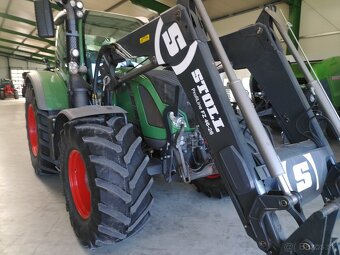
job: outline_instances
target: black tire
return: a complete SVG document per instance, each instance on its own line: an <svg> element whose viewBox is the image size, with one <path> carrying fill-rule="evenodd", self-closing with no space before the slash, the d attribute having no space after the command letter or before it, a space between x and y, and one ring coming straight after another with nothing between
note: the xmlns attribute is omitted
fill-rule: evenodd
<svg viewBox="0 0 340 255"><path fill-rule="evenodd" d="M14 97L15 99L19 99L19 95L17 90L15 90L14 93Z"/></svg>
<svg viewBox="0 0 340 255"><path fill-rule="evenodd" d="M3 100L5 99L5 94L3 90L1 90L0 93L0 99Z"/></svg>
<svg viewBox="0 0 340 255"><path fill-rule="evenodd" d="M126 125L123 117L113 117L107 120L104 115L98 117L84 118L68 122L64 126L59 144L61 175L66 202L66 207L69 212L70 220L75 233L83 245L90 247L95 247L118 242L132 235L141 229L151 216L149 211L153 200L150 191L153 181L152 177L148 175L146 168L149 158L143 152L141 148L141 138L134 135L132 123ZM90 194L88 208L83 211L81 206L77 207L77 202L81 204L78 199L73 199L78 188L70 187L72 176L78 172L71 169L74 150L80 153L85 166L86 180L79 180L87 183L87 189ZM86 200L83 194L79 200Z"/></svg>
<svg viewBox="0 0 340 255"><path fill-rule="evenodd" d="M203 193L209 197L219 198L220 199L229 195L226 187L221 177L222 176L218 176L213 178L214 177L208 178L210 177L201 178L192 181L192 184L196 186L197 191Z"/></svg>
<svg viewBox="0 0 340 255"><path fill-rule="evenodd" d="M25 97L26 92L26 88L25 84L22 88L22 97Z"/></svg>
<svg viewBox="0 0 340 255"><path fill-rule="evenodd" d="M217 198L221 198L227 196L228 196L228 191L226 186L222 178L218 173L217 175L213 175L209 177L200 178L192 181L191 183L196 186L197 191L203 193L209 197ZM240 117L238 117L240 125L240 127L243 131L244 136L248 145L248 146L252 153L256 154L258 151L251 134L250 131L246 125L244 120ZM273 138L272 136L270 127L263 125L266 130L270 139L273 144Z"/></svg>
<svg viewBox="0 0 340 255"><path fill-rule="evenodd" d="M39 111L39 115L34 91L32 87L28 87L27 90L25 108L26 124L27 138L30 152L31 160L32 165L37 175L41 175L57 173L55 166L49 159L50 154L49 143L49 136L47 119L42 117L49 114L45 111ZM33 110L36 123L37 141L37 151L34 152L32 141L30 138L29 119L29 111L30 105Z"/></svg>

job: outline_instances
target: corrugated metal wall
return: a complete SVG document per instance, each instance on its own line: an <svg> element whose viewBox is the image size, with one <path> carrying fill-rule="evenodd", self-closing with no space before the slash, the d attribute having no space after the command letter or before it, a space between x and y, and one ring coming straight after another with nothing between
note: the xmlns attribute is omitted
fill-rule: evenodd
<svg viewBox="0 0 340 255"><path fill-rule="evenodd" d="M9 64L10 68L15 69L44 69L45 67L44 65L36 63L15 59L10 58L9 60ZM0 78L9 78L9 71L7 63L8 63L7 58L2 56L0 56Z"/></svg>
<svg viewBox="0 0 340 255"><path fill-rule="evenodd" d="M309 58L313 60L322 59L334 56L340 56L340 0L304 0L302 3L302 7L300 31L300 42L303 48L306 52Z"/></svg>

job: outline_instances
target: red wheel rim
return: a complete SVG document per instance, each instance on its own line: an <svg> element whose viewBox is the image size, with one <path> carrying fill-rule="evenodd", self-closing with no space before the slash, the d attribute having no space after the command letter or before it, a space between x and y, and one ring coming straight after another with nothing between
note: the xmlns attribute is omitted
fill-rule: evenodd
<svg viewBox="0 0 340 255"><path fill-rule="evenodd" d="M220 178L220 174L212 174L214 175L210 175L205 178L209 179L216 179Z"/></svg>
<svg viewBox="0 0 340 255"><path fill-rule="evenodd" d="M28 128L29 140L32 153L35 156L33 157L37 157L39 148L38 145L38 135L36 119L33 107L31 103L28 107Z"/></svg>
<svg viewBox="0 0 340 255"><path fill-rule="evenodd" d="M84 219L89 218L91 211L91 195L88 183L88 180L86 172L86 168L84 160L80 152L74 149L70 152L68 160L68 175L70 188L74 203L78 213Z"/></svg>

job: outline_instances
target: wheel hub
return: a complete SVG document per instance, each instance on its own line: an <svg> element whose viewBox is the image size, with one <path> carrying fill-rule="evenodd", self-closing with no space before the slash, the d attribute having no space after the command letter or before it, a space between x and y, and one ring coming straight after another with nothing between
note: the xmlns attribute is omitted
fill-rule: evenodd
<svg viewBox="0 0 340 255"><path fill-rule="evenodd" d="M76 209L79 214L84 220L88 219L91 213L91 195L86 172L86 166L83 158L81 154L78 150L75 149L70 152L68 160L68 176L70 188L72 196Z"/></svg>
<svg viewBox="0 0 340 255"><path fill-rule="evenodd" d="M216 179L220 178L220 174L213 174L206 177L208 179Z"/></svg>

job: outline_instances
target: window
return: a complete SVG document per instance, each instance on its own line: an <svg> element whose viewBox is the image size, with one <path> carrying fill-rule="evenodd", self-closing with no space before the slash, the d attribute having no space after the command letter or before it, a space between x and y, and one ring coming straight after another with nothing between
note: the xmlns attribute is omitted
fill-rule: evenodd
<svg viewBox="0 0 340 255"><path fill-rule="evenodd" d="M107 45L115 42L128 34L142 25L141 21L135 18L128 17L111 13L106 13L93 11L89 11L84 21L85 45L86 59L86 63L85 63L88 68L88 81L91 83L94 76L94 71L95 69L98 52L103 45Z"/></svg>
<svg viewBox="0 0 340 255"><path fill-rule="evenodd" d="M116 15L111 13L109 14L101 12L89 11L87 16L85 20L85 43L87 51L94 51L98 52L102 45L113 43L125 36L142 25L141 21L135 18L132 18L120 15Z"/></svg>
<svg viewBox="0 0 340 255"><path fill-rule="evenodd" d="M67 54L66 39L65 24L61 24L63 25L59 25L57 30L56 47L56 53L55 51L56 57L56 68L58 68L64 72L67 73Z"/></svg>

